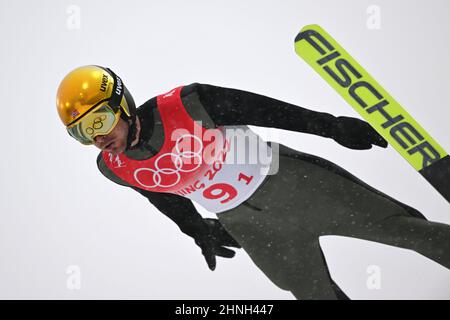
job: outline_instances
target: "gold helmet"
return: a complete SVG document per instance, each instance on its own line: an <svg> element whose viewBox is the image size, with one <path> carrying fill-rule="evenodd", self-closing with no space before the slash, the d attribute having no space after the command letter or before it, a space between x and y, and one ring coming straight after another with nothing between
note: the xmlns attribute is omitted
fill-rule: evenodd
<svg viewBox="0 0 450 320"><path fill-rule="evenodd" d="M77 68L68 73L60 83L57 93L56 101L58 113L63 123L66 127L70 135L84 144L92 144L94 138L98 135L108 134L115 126L121 117L125 120L131 119L133 127L130 133L134 132L135 108L134 101L120 78L110 69L94 65L90 65Z"/></svg>

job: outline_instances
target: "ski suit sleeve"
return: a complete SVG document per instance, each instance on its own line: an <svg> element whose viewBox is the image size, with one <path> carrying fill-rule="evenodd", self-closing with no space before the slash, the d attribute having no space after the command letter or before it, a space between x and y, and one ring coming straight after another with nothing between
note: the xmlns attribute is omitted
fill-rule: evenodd
<svg viewBox="0 0 450 320"><path fill-rule="evenodd" d="M132 187L135 190L140 193L145 197L161 212L177 224L181 231L186 234L195 239L206 230L206 227L203 218L194 206L191 200L178 195L166 193L152 192Z"/></svg>
<svg viewBox="0 0 450 320"><path fill-rule="evenodd" d="M357 118L347 117L336 117L328 113L318 112L262 95L236 89L225 88L202 84L198 84L198 93L200 101L216 125L251 125L275 128L306 133L334 139L338 143L348 148L361 150L369 149L374 145L387 148L387 141L380 135L366 122Z"/></svg>
<svg viewBox="0 0 450 320"><path fill-rule="evenodd" d="M337 118L330 114L311 110L292 104L269 97L254 93L241 90L221 87L205 84L197 84L197 89L200 100L216 125L251 125L276 128L318 135L325 137L331 137L331 130Z"/></svg>

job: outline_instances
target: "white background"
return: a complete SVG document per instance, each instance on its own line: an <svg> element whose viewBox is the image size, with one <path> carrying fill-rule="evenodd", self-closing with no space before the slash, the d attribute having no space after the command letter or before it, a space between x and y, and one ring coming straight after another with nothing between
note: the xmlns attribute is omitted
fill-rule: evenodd
<svg viewBox="0 0 450 320"><path fill-rule="evenodd" d="M312 109L337 115L358 116L294 51L294 38L303 26L313 23L321 25L377 79L446 150L450 151L449 104L450 45L450 3L444 0L384 1L255 1L12 1L0 0L1 50L1 88L3 104L0 196L0 298L81 299L110 298L185 299L295 299L291 294L276 287L254 265L242 249L232 260L219 258L216 272L209 271L198 247L139 193L111 183L96 170L96 147L83 147L68 136L56 113L55 100L57 85L67 72L80 65L93 64L108 66L121 76L139 105L152 97L179 85L200 82L252 91ZM450 298L450 273L447 269L413 252L355 239L328 237L321 240L334 277L351 299L409 299ZM273 129L272 135L288 146L329 159L384 192L418 209L430 220L450 223L450 205L391 148L366 151L352 151L324 138ZM72 291L67 286L68 266L77 265L81 271L81 289ZM377 265L381 273L381 289L367 288L367 267ZM367 8L376 4L381 11L380 29L369 29Z"/></svg>

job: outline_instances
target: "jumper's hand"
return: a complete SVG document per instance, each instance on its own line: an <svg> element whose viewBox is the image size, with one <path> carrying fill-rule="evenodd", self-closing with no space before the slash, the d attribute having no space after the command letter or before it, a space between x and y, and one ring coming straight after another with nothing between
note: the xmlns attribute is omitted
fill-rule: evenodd
<svg viewBox="0 0 450 320"><path fill-rule="evenodd" d="M372 148L372 145L376 145L385 148L388 146L387 141L370 126L370 124L360 119L348 117L337 117L337 119L334 123L331 129L331 136L335 141L344 146L351 149L363 150Z"/></svg>
<svg viewBox="0 0 450 320"><path fill-rule="evenodd" d="M207 226L207 232L197 236L195 239L195 243L200 247L210 270L215 270L216 264L216 255L228 258L234 257L235 253L233 250L223 247L228 246L232 247L241 248L241 247L226 231L222 226L217 219L207 219L209 218L203 220Z"/></svg>

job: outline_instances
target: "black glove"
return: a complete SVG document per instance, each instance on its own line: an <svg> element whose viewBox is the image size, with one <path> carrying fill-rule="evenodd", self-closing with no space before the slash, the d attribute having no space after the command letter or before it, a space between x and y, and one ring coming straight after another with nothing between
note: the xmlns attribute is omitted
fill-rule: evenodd
<svg viewBox="0 0 450 320"><path fill-rule="evenodd" d="M342 116L336 118L332 125L330 137L340 144L348 148L360 150L367 149L371 149L373 144L385 148L388 146L387 141L372 128L370 124L360 119Z"/></svg>
<svg viewBox="0 0 450 320"><path fill-rule="evenodd" d="M233 250L225 248L224 246L234 247L241 248L241 247L229 234L222 226L217 219L211 219L207 218L203 220L205 225L201 232L197 233L194 238L196 243L201 249L210 270L215 270L216 264L216 255L228 258L234 257L235 253Z"/></svg>

